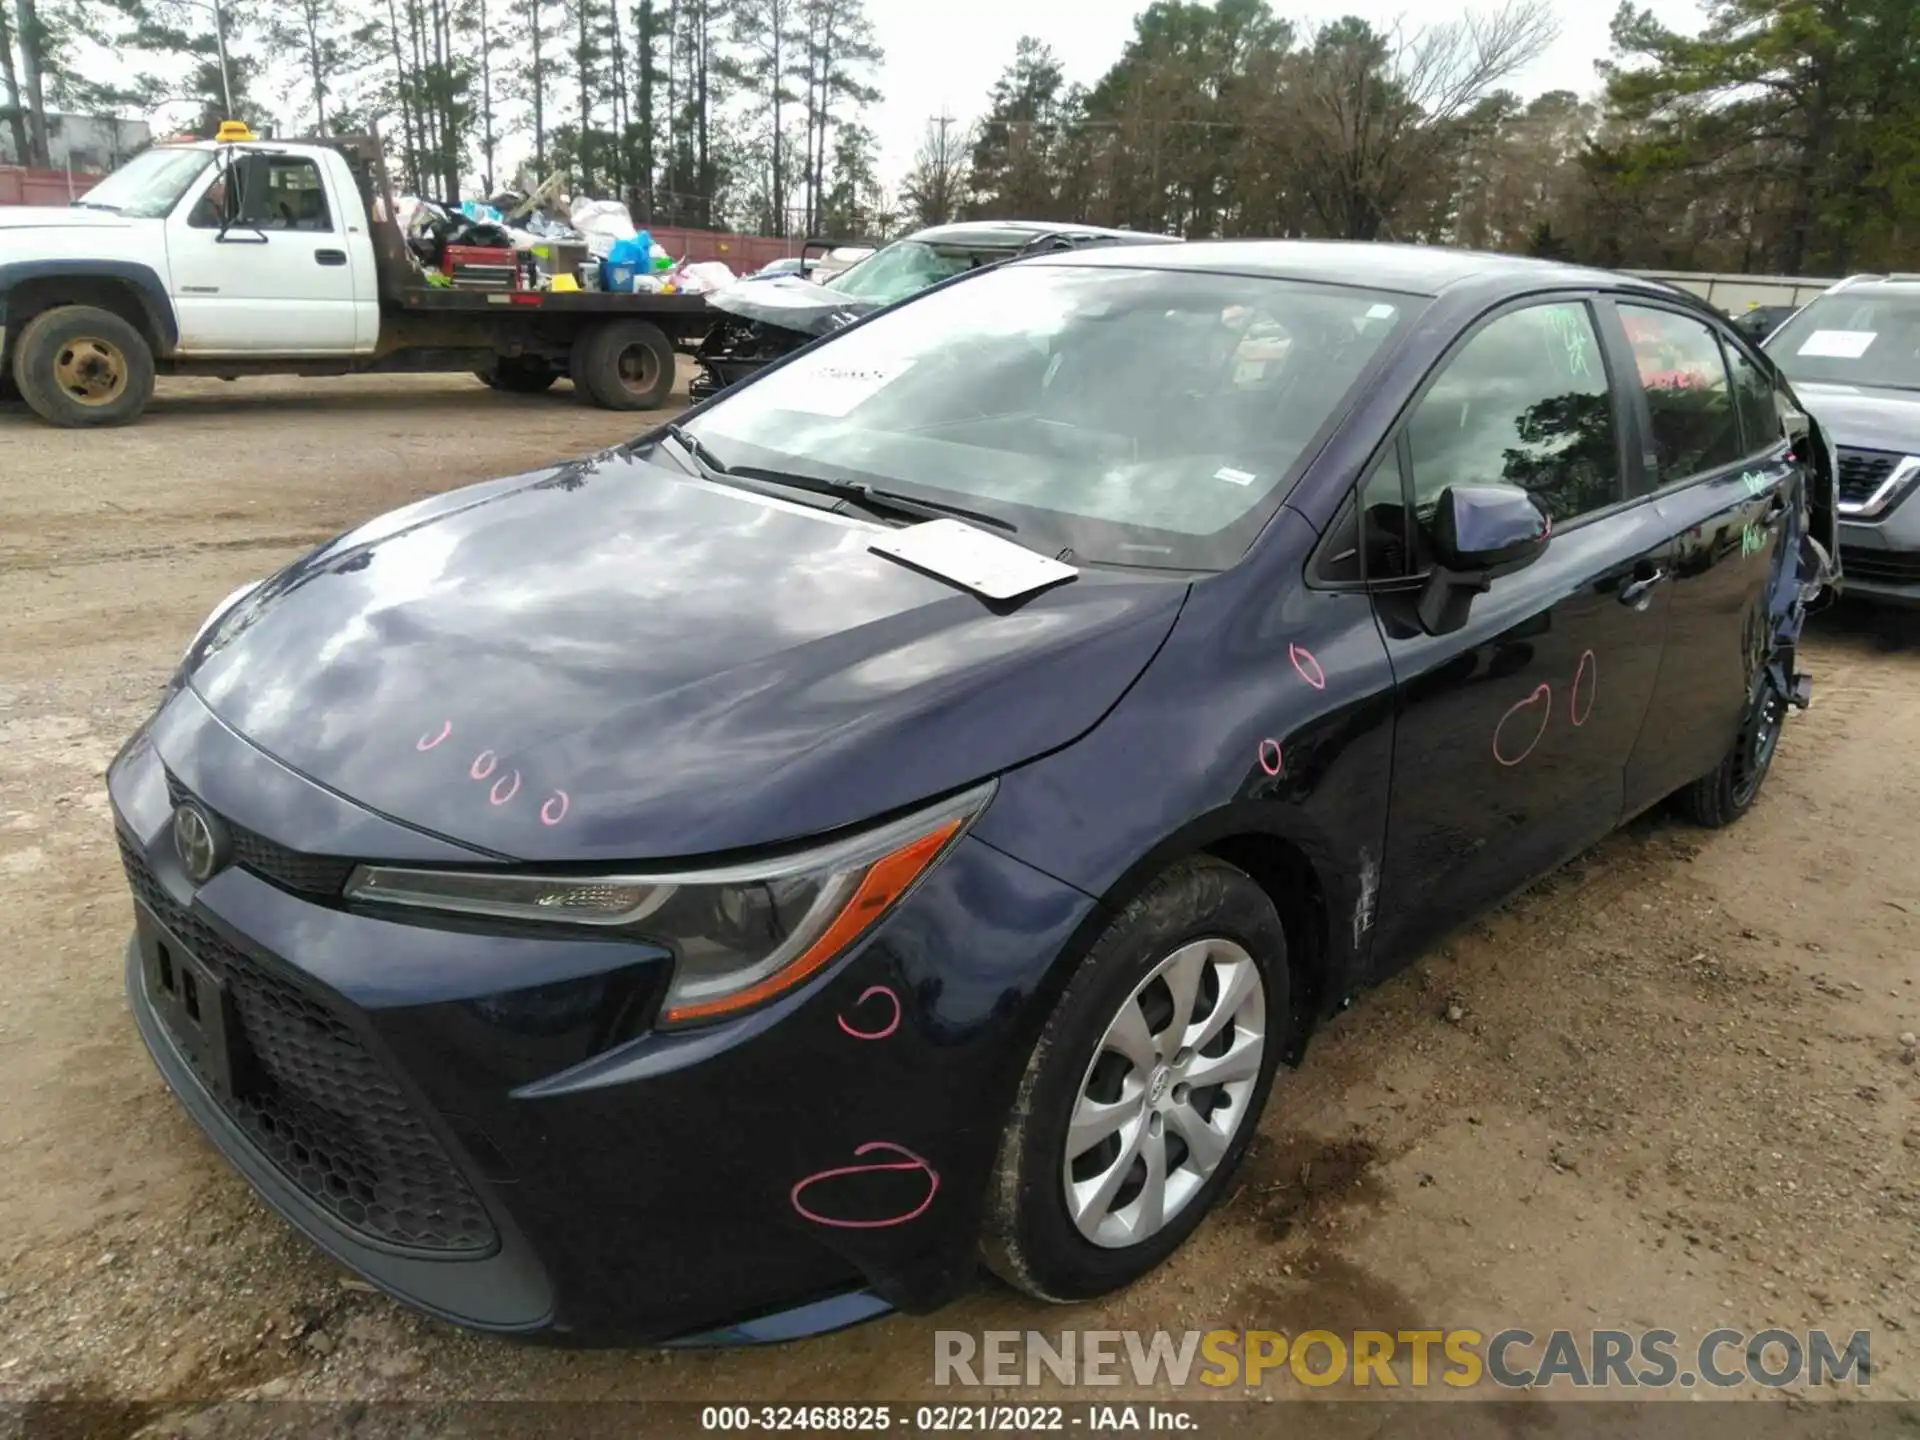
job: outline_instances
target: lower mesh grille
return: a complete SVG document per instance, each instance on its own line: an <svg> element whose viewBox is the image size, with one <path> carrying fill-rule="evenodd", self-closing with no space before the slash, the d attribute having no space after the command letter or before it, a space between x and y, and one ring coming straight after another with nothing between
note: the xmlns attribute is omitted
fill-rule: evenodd
<svg viewBox="0 0 1920 1440"><path fill-rule="evenodd" d="M482 1206L446 1152L382 1067L328 1004L244 954L170 898L127 835L118 834L124 867L136 895L199 961L226 982L248 1057L247 1081L233 1099L209 1091L272 1163L310 1199L351 1228L384 1245L443 1254L481 1254L496 1248L495 1231Z"/></svg>

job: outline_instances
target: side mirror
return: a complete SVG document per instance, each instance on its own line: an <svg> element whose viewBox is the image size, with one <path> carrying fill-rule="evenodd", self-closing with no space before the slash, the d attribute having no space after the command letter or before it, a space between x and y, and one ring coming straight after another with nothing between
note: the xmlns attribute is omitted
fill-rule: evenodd
<svg viewBox="0 0 1920 1440"><path fill-rule="evenodd" d="M1526 567L1545 551L1551 532L1551 520L1528 491L1514 486L1491 484L1450 487L1440 495L1434 515L1427 523L1428 538L1436 561L1417 606L1421 625L1430 635L1446 633L1464 626L1473 596L1486 591L1494 578Z"/></svg>

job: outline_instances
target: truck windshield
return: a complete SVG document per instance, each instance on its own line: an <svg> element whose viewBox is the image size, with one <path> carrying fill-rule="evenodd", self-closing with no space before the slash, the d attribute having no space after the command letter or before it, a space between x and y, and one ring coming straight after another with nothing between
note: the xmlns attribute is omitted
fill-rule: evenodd
<svg viewBox="0 0 1920 1440"><path fill-rule="evenodd" d="M1790 380L1920 391L1920 291L1863 290L1824 296L1806 306L1769 339L1765 348Z"/></svg>
<svg viewBox="0 0 1920 1440"><path fill-rule="evenodd" d="M182 195L213 159L207 150L161 147L142 152L94 186L75 203L84 208L101 209L136 218L158 218L169 214Z"/></svg>
<svg viewBox="0 0 1920 1440"><path fill-rule="evenodd" d="M1292 487L1300 466L1379 348L1426 303L1407 295L1239 276L1048 262L990 271L900 304L723 396L685 427L723 467L861 485L988 514L1042 554L1069 548L1083 561L1186 570L1221 570L1235 563Z"/></svg>

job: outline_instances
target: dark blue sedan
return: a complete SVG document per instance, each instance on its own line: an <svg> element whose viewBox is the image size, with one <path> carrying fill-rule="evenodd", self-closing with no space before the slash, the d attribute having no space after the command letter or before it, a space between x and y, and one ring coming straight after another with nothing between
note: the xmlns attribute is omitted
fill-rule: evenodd
<svg viewBox="0 0 1920 1440"><path fill-rule="evenodd" d="M1669 796L1703 824L1726 825L1755 803L1789 707L1808 698L1794 648L1806 606L1832 579L1832 451L1772 365L1725 321L1659 285L1553 264L1439 250L1273 242L1075 252L971 274L859 323L669 425L595 458L442 495L368 523L220 606L190 646L160 710L115 759L108 782L136 915L126 980L141 1035L183 1105L272 1205L341 1262L412 1305L478 1328L650 1341L778 1338L947 1301L987 1266L1032 1296L1067 1301L1122 1287L1166 1259L1227 1189L1275 1081L1320 1019L1443 933Z"/></svg>

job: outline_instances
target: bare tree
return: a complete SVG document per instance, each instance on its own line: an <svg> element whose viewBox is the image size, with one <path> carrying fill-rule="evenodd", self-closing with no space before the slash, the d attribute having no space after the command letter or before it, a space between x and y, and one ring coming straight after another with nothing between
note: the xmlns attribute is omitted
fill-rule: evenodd
<svg viewBox="0 0 1920 1440"><path fill-rule="evenodd" d="M20 82L14 61L12 30L6 0L0 0L0 86L4 86L4 104L0 104L0 115L4 115L13 141L13 153L22 165L30 162L30 147Z"/></svg>
<svg viewBox="0 0 1920 1440"><path fill-rule="evenodd" d="M1470 12L1453 21L1410 29L1401 21L1383 33L1351 18L1324 26L1295 59L1277 110L1300 184L1326 229L1353 239L1375 239L1390 231L1393 216L1448 176L1451 152L1461 141L1470 112L1506 79L1541 53L1557 36L1557 24L1544 0L1513 0L1493 12Z"/></svg>
<svg viewBox="0 0 1920 1440"><path fill-rule="evenodd" d="M929 121L913 165L900 187L900 197L912 222L921 227L948 223L954 219L966 191L968 140L952 116L944 115Z"/></svg>

